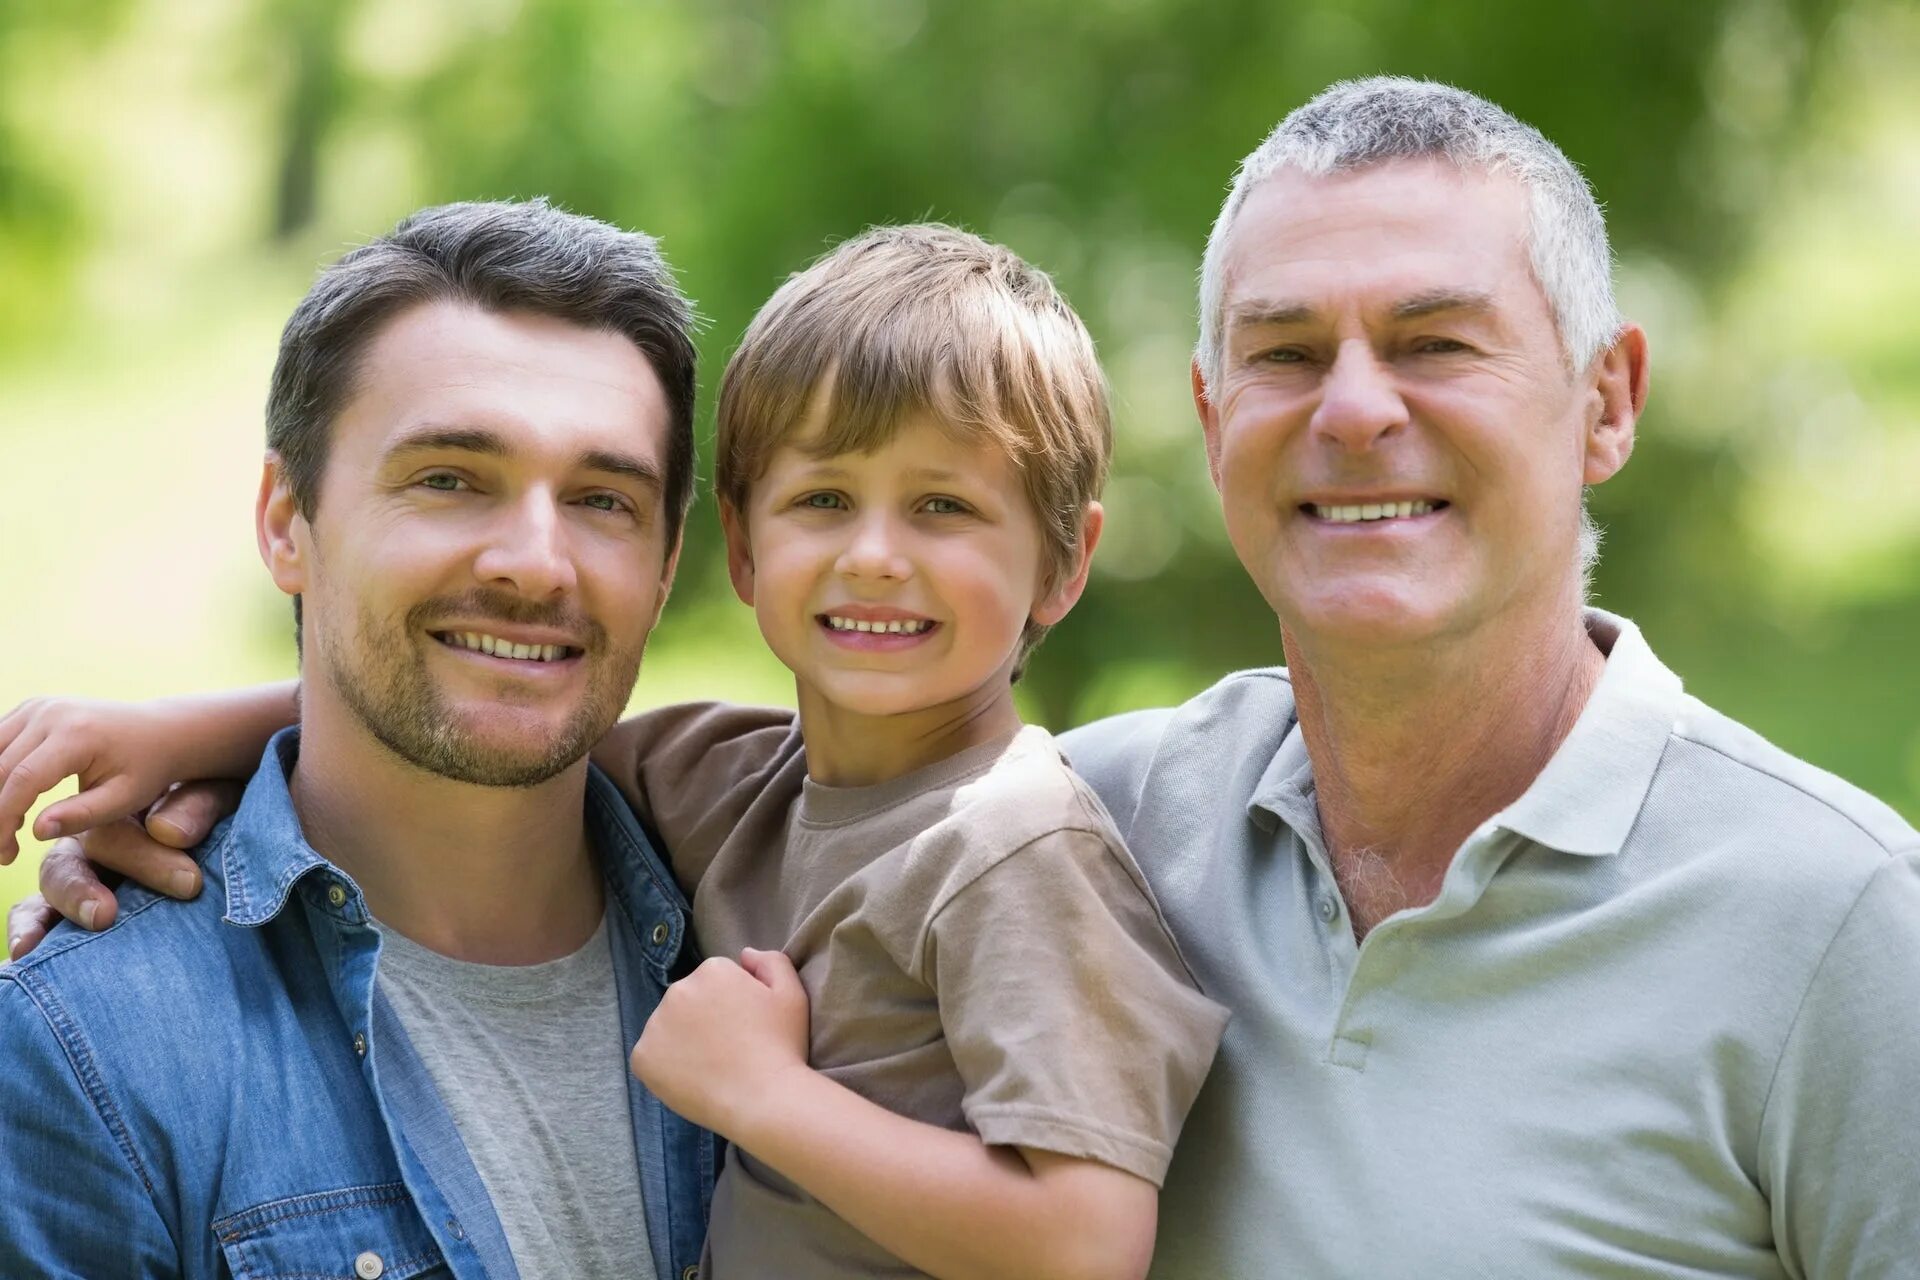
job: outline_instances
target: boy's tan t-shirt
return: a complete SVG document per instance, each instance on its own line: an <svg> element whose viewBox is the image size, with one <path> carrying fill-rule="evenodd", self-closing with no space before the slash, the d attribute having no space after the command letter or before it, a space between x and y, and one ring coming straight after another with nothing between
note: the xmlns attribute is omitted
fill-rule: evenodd
<svg viewBox="0 0 1920 1280"><path fill-rule="evenodd" d="M1208 1070L1228 1014L1198 990L1146 885L1100 802L1067 766L1047 732L1034 726L875 787L833 788L811 783L792 712L698 703L650 713L617 727L595 755L658 835L691 902L697 938L707 955L736 956L743 947L786 951L811 998L811 1066L897 1114L978 1135L989 1144L1026 1146L1098 1161L1160 1184L1182 1122ZM717 1277L918 1276L781 1176L734 1146L714 1195L707 1274Z"/></svg>

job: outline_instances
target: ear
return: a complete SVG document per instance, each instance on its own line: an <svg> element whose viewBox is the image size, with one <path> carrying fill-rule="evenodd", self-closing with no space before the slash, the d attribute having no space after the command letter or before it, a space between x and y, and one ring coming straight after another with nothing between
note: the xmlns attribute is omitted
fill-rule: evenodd
<svg viewBox="0 0 1920 1280"><path fill-rule="evenodd" d="M299 511L290 487L282 461L275 451L267 451L256 501L256 534L260 554L277 586L288 595L301 595L308 589L313 555L310 523Z"/></svg>
<svg viewBox="0 0 1920 1280"><path fill-rule="evenodd" d="M1595 411L1588 422L1583 452L1583 484L1594 485L1611 478L1625 465L1633 446L1638 418L1646 405L1649 377L1648 341L1642 327L1630 323L1624 327L1610 348L1598 358L1595 374Z"/></svg>
<svg viewBox="0 0 1920 1280"><path fill-rule="evenodd" d="M1104 511L1099 502L1089 502L1082 518L1080 538L1072 573L1065 580L1052 584L1035 604L1030 613L1031 621L1044 626L1051 626L1063 619L1083 594L1088 579L1091 560L1103 529Z"/></svg>
<svg viewBox="0 0 1920 1280"><path fill-rule="evenodd" d="M666 555L662 569L660 589L649 631L657 627L670 594L676 577L678 563L684 544L684 517L682 525Z"/></svg>
<svg viewBox="0 0 1920 1280"><path fill-rule="evenodd" d="M1220 459L1221 454L1218 410L1210 398L1201 366L1196 358L1190 365L1192 392L1195 407L1202 428L1210 475L1215 486L1219 490L1221 480Z"/></svg>
<svg viewBox="0 0 1920 1280"><path fill-rule="evenodd" d="M745 517L729 501L721 500L719 506L727 553L728 573L737 597L750 607L754 602L754 568Z"/></svg>

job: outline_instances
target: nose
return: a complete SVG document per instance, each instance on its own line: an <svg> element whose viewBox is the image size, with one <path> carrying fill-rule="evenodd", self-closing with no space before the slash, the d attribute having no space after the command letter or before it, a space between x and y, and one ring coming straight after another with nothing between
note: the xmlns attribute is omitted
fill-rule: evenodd
<svg viewBox="0 0 1920 1280"><path fill-rule="evenodd" d="M1322 383L1320 400L1310 423L1314 434L1352 452L1364 452L1408 424L1408 409L1373 349L1364 340L1352 339L1342 342Z"/></svg>
<svg viewBox="0 0 1920 1280"><path fill-rule="evenodd" d="M905 551L902 535L891 512L877 507L864 513L848 526L848 539L836 559L835 572L846 578L899 581L911 576L912 564Z"/></svg>
<svg viewBox="0 0 1920 1280"><path fill-rule="evenodd" d="M484 531L484 544L475 559L474 573L483 583L511 590L527 599L544 600L565 596L576 590L578 579L563 514L555 495L535 489L511 504L502 504Z"/></svg>

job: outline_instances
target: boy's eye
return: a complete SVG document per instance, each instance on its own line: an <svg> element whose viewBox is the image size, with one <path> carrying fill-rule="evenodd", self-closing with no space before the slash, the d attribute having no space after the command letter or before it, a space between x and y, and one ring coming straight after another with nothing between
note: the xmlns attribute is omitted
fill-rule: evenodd
<svg viewBox="0 0 1920 1280"><path fill-rule="evenodd" d="M845 504L840 494L829 491L821 491L807 494L800 499L797 505L813 510L833 510L842 508Z"/></svg>
<svg viewBox="0 0 1920 1280"><path fill-rule="evenodd" d="M923 505L927 513L939 515L966 513L969 508L959 500L944 496L935 496L927 499Z"/></svg>

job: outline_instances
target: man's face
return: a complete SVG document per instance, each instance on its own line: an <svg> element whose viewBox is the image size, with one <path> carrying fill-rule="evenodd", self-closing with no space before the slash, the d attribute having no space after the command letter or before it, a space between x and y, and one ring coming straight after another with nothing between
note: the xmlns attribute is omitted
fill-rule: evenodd
<svg viewBox="0 0 1920 1280"><path fill-rule="evenodd" d="M334 421L314 520L294 517L287 528L296 563L274 566L282 588L302 592L308 697L337 698L376 739L407 761L441 776L488 786L526 786L545 780L577 761L620 714L670 581L674 549L667 544L662 497L669 414L663 390L643 355L624 337L529 313L500 314L442 301L416 307L391 320L365 349L352 396Z"/></svg>
<svg viewBox="0 0 1920 1280"><path fill-rule="evenodd" d="M1286 169L1254 190L1233 225L1225 256L1224 346L1220 382L1200 405L1211 461L1235 550L1289 633L1374 647L1460 635L1523 610L1563 607L1576 593L1581 486L1607 478L1626 452L1594 447L1607 405L1592 373L1569 373L1549 306L1530 269L1526 247L1528 201L1518 183L1432 161L1403 161L1317 179Z"/></svg>

